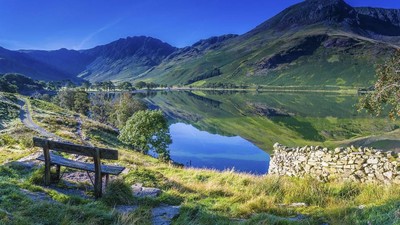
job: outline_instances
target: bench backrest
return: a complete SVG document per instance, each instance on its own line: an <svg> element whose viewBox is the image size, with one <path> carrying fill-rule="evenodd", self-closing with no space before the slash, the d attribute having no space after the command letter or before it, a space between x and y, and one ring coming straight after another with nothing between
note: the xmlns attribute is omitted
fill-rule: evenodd
<svg viewBox="0 0 400 225"><path fill-rule="evenodd" d="M94 157L96 156L96 152L98 149L100 158L103 159L118 160L118 151L116 150L100 148L85 146L78 145L66 143L58 142L45 139L34 137L33 140L34 146L38 147L47 148L51 150L73 154Z"/></svg>

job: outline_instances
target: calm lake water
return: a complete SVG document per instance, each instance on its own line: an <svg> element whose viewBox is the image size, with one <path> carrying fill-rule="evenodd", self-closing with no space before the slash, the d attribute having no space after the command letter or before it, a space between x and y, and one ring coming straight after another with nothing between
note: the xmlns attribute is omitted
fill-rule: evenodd
<svg viewBox="0 0 400 225"><path fill-rule="evenodd" d="M179 162L189 167L204 168L210 168L220 170L233 169L236 171L258 174L264 174L267 172L269 164L269 155L250 142L238 136L229 137L221 135L209 133L205 131L201 131L191 125L183 123L175 123L170 126L170 130L173 141L169 148L170 149L171 157L174 161Z"/></svg>
<svg viewBox="0 0 400 225"><path fill-rule="evenodd" d="M348 95L313 93L242 92L212 91L165 91L161 92L138 93L134 96L141 98L153 109L160 109L167 115L170 125L170 130L173 142L169 147L172 159L187 166L199 168L210 168L220 170L233 169L237 171L258 174L266 174L269 164L269 157L273 144L277 142L289 146L318 145L332 147L351 144L369 146L379 145L379 148L387 149L400 148L400 142L397 136L385 136L387 132L393 131L399 127L399 121L393 122L385 118L375 118L365 114L358 113L354 106L357 102L358 97L354 95ZM381 135L376 140L372 138L362 138L373 134Z"/></svg>

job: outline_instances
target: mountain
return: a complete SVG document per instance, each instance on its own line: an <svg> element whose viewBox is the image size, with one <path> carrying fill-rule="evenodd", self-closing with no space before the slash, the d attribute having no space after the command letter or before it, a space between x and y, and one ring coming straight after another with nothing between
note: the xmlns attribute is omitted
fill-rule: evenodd
<svg viewBox="0 0 400 225"><path fill-rule="evenodd" d="M11 51L0 47L0 74L11 73L17 73L24 74L38 80L61 80L65 79L78 80L77 75L69 75L48 64L42 62L35 59L24 53L16 51Z"/></svg>
<svg viewBox="0 0 400 225"><path fill-rule="evenodd" d="M171 84L188 84L200 86L205 86L217 83L278 85L289 86L293 85L330 86L364 86L372 84L374 77L374 65L382 61L396 49L400 44L399 10L394 10L367 8L356 8L352 7L342 0L307 0L290 7L245 34L228 39L220 43L217 49L211 49L189 57L184 54L176 54L146 74L143 78L151 79L157 82ZM204 76L216 70L220 71L214 76Z"/></svg>
<svg viewBox="0 0 400 225"><path fill-rule="evenodd" d="M52 51L34 50L21 50L20 52L24 53L36 60L42 63L47 64L61 71L69 76L76 78L77 74L78 74L85 70L87 65L94 61L95 57L85 54L79 51L62 48L62 49Z"/></svg>
<svg viewBox="0 0 400 225"><path fill-rule="evenodd" d="M130 37L118 40L103 46L98 46L92 49L80 51L85 55L95 58L91 63L87 65L85 70L79 73L79 77L93 81L102 81L107 80L120 81L137 78L143 73L155 66L159 65L165 58L177 50L178 49L155 38L142 36L138 37Z"/></svg>
<svg viewBox="0 0 400 225"><path fill-rule="evenodd" d="M176 48L157 39L143 36L120 39L111 43L90 49L77 51L64 49L53 51L23 51L15 52L1 49L0 73L11 72L23 73L30 76L46 79L69 78L86 79L92 82L111 80L116 81L134 81L143 80L172 85L176 84L200 86L235 86L243 84L252 85L297 86L368 86L373 83L375 71L374 66L388 58L400 45L400 10L363 7L353 7L342 0L306 0L288 8L243 35L228 34L201 40L191 46L180 48Z"/></svg>

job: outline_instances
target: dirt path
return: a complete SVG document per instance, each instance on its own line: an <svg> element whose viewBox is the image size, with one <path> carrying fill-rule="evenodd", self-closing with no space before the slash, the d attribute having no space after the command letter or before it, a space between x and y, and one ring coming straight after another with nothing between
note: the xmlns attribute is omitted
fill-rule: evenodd
<svg viewBox="0 0 400 225"><path fill-rule="evenodd" d="M35 131L36 131L43 136L50 138L57 141L65 141L60 137L54 134L49 132L43 128L34 123L32 119L31 113L29 110L29 108L24 100L21 99L17 100L21 110L20 111L20 119L23 124L27 127Z"/></svg>
<svg viewBox="0 0 400 225"><path fill-rule="evenodd" d="M82 120L79 114L75 114L77 115L74 115L75 119L77 122L77 128L76 133L80 138L82 142L85 145L89 146L94 147L94 146L88 139L83 136L82 129Z"/></svg>

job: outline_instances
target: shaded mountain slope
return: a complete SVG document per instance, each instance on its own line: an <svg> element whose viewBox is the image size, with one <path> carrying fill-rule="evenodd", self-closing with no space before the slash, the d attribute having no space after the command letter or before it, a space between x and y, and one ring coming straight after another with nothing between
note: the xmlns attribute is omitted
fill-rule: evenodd
<svg viewBox="0 0 400 225"><path fill-rule="evenodd" d="M34 50L25 50L19 51L27 54L32 58L40 62L48 64L57 69L68 75L76 77L80 73L86 69L86 66L94 60L94 57L80 52L75 50L69 50L64 48L57 50L52 51Z"/></svg>
<svg viewBox="0 0 400 225"><path fill-rule="evenodd" d="M65 79L78 80L75 75L69 75L47 64L34 59L23 53L15 51L11 51L0 47L0 74L9 73L17 73L24 74L28 76L38 80L61 80Z"/></svg>
<svg viewBox="0 0 400 225"><path fill-rule="evenodd" d="M138 37L130 37L118 40L103 46L98 46L92 49L81 51L84 54L96 59L86 66L85 70L79 74L79 77L87 79L91 81L100 81L109 80L120 81L137 77L142 73L159 64L165 58L176 50L176 48L159 40L149 37L142 36Z"/></svg>

